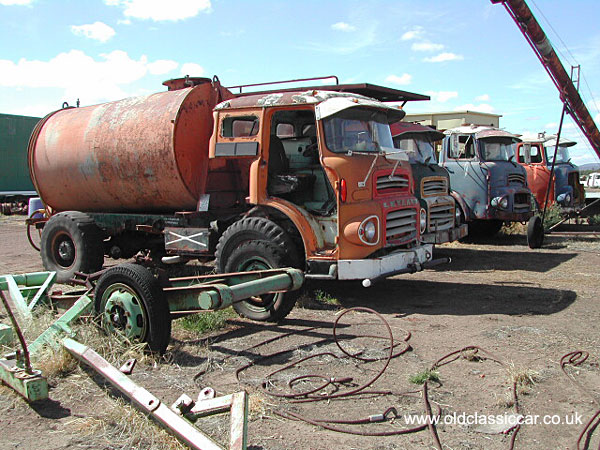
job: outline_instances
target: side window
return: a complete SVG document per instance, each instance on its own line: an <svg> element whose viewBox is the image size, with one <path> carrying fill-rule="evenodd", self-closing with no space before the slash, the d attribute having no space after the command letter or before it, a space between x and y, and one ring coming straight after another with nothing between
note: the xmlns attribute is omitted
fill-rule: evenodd
<svg viewBox="0 0 600 450"><path fill-rule="evenodd" d="M288 123L278 123L276 129L276 133L277 137L282 138L290 138L294 137L294 127L292 124Z"/></svg>
<svg viewBox="0 0 600 450"><path fill-rule="evenodd" d="M448 157L456 159L473 159L475 156L474 141L472 136L468 135L451 135L449 151Z"/></svg>
<svg viewBox="0 0 600 450"><path fill-rule="evenodd" d="M531 146L530 153L530 161L533 163L541 163L542 161L542 155L539 146L535 145L536 146Z"/></svg>
<svg viewBox="0 0 600 450"><path fill-rule="evenodd" d="M257 116L234 116L232 117L228 117L223 120L222 125L221 136L231 138L257 136L259 129L259 121Z"/></svg>
<svg viewBox="0 0 600 450"><path fill-rule="evenodd" d="M531 144L522 144L519 148L519 152L518 156L519 158L519 162L526 163L528 163L527 164L531 162L531 156L532 150L536 147L532 147Z"/></svg>

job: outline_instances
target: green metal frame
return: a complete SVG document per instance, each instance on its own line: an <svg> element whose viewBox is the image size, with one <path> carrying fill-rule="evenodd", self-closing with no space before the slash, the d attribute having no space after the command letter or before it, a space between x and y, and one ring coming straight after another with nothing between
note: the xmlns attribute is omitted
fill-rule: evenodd
<svg viewBox="0 0 600 450"><path fill-rule="evenodd" d="M124 394L129 397L136 406L144 412L150 415L191 448L198 450L222 450L220 446L185 419L173 411L150 392L135 383L89 347L67 337L62 343L65 349L81 362L88 365L110 382L114 386ZM239 392L231 395L210 400L212 406L210 414L230 410L232 415L230 442L230 450L246 450L247 422L247 396L245 392Z"/></svg>
<svg viewBox="0 0 600 450"><path fill-rule="evenodd" d="M56 272L36 272L17 275L0 275L0 290L9 292L13 304L23 318L28 319L32 318L31 311L41 302L45 302L49 301L48 290L52 287L56 280Z"/></svg>
<svg viewBox="0 0 600 450"><path fill-rule="evenodd" d="M303 272L297 269L286 268L282 269L263 270L225 274L221 274L175 278L169 279L171 286L163 288L168 300L170 312L185 311L222 309L236 302L255 296L271 292L297 290L302 286L304 279Z"/></svg>

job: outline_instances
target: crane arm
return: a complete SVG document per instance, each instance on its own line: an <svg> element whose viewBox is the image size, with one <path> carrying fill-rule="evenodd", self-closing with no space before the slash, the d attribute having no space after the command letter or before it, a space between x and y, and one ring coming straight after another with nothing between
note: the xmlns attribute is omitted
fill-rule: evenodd
<svg viewBox="0 0 600 450"><path fill-rule="evenodd" d="M524 0L490 0L494 4L502 3L505 8L523 34L559 91L561 100L566 105L569 112L600 159L600 133L592 117L556 53L550 41Z"/></svg>

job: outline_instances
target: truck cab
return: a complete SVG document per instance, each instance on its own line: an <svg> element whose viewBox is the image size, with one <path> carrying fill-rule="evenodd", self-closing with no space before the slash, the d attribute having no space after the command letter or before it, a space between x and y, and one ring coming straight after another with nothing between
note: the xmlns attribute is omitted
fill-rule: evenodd
<svg viewBox="0 0 600 450"><path fill-rule="evenodd" d="M416 123L406 122L395 122L391 127L394 145L398 149L408 153L413 175L415 196L419 199L421 208L420 215L420 229L422 242L437 244L454 241L466 236L468 231L468 225L461 222L460 208L456 207L456 201L450 194L450 178L447 170L438 165L433 143L444 138L444 134L431 128Z"/></svg>
<svg viewBox="0 0 600 450"><path fill-rule="evenodd" d="M309 278L348 280L358 279L369 285L374 278L419 270L432 262L432 246L421 244L419 221L420 204L413 192L413 180L408 154L393 148L389 124L404 117L403 111L359 94L318 90L300 91L246 95L220 103L215 107L214 120L215 125L209 155L213 163L234 168L226 181L220 172L220 182L247 188L244 201L256 214L265 214L281 225L292 238L293 246L285 250L298 253L292 260L300 261ZM228 239L226 230L221 239ZM222 255L217 251L217 262Z"/></svg>
<svg viewBox="0 0 600 450"><path fill-rule="evenodd" d="M525 140L517 145L517 160L525 169L527 173L528 183L534 196L538 209L543 208L547 196L549 205L557 204L565 214L576 212L585 206L585 193L584 188L580 181L580 177L578 167L572 164L568 149L577 143L573 141L561 140L556 153L553 181L549 185L552 163L556 146L556 136L546 136L545 133L539 133L537 138Z"/></svg>
<svg viewBox="0 0 600 450"><path fill-rule="evenodd" d="M496 128L476 126L465 126L444 131L443 149L439 156L440 165L448 170L452 188L458 195L458 200L465 218L469 223L469 234L491 236L497 233L504 222L525 222L533 215L531 204L531 192L528 187L525 169L514 161L516 145L521 140L513 134Z"/></svg>

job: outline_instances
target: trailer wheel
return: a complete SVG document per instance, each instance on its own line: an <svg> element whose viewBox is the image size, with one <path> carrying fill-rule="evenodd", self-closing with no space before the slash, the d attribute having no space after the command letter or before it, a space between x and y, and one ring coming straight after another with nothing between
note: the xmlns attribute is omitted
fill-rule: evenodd
<svg viewBox="0 0 600 450"><path fill-rule="evenodd" d="M284 254L281 249L265 241L253 240L242 244L233 251L225 266L225 272L239 272L270 269L284 267ZM232 304L238 315L254 320L276 322L286 317L293 308L300 293L300 289L295 291L272 293L254 297Z"/></svg>
<svg viewBox="0 0 600 450"><path fill-rule="evenodd" d="M527 229L527 240L529 247L533 249L542 247L544 238L544 230L541 218L538 216L534 216L529 219Z"/></svg>
<svg viewBox="0 0 600 450"><path fill-rule="evenodd" d="M254 241L265 241L270 243L281 250L283 258L282 266L300 267L300 259L296 246L286 231L280 226L274 222L266 218L260 217L247 217L236 222L227 228L217 243L215 255L217 270L222 273L230 271L225 269L229 260L236 249L245 242Z"/></svg>
<svg viewBox="0 0 600 450"><path fill-rule="evenodd" d="M150 351L163 354L170 340L171 328L171 320L169 307L164 294L158 282L149 270L139 265L128 263L109 268L100 278L96 286L94 298L96 311L99 315L102 326L106 332L121 332L129 339L136 339L147 344Z"/></svg>
<svg viewBox="0 0 600 450"><path fill-rule="evenodd" d="M103 252L103 243L100 230L88 215L74 211L57 213L49 219L43 229L40 242L42 263L46 270L57 272L57 282L62 283L67 282L74 276L75 272L92 273L101 269L104 261Z"/></svg>

